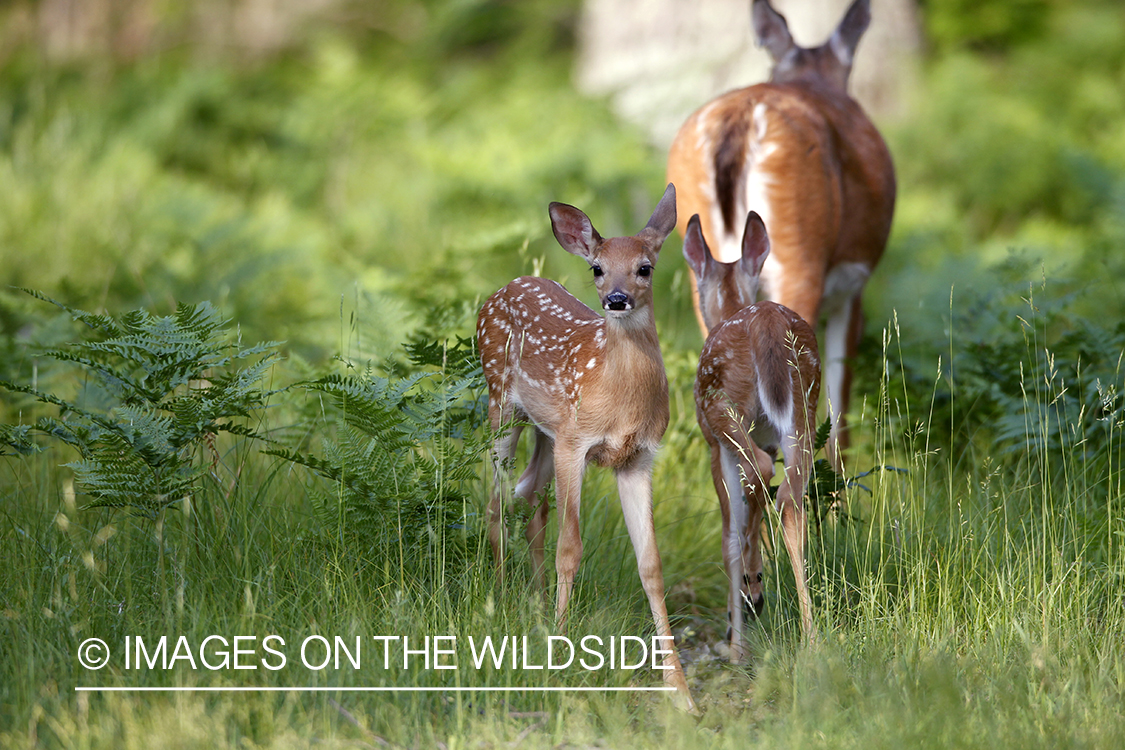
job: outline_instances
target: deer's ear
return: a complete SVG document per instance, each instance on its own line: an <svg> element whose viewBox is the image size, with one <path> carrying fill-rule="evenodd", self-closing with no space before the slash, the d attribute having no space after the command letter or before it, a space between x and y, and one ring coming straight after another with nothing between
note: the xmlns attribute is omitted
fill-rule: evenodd
<svg viewBox="0 0 1125 750"><path fill-rule="evenodd" d="M564 203L552 202L549 207L549 214L551 219L553 232L557 240L564 249L571 253L587 259L592 258L601 238L589 219L582 211L575 207Z"/></svg>
<svg viewBox="0 0 1125 750"><path fill-rule="evenodd" d="M695 214L690 219L685 232L683 248L683 253L686 260L698 279L702 278L706 268L712 258L711 254L702 233L699 215Z"/></svg>
<svg viewBox="0 0 1125 750"><path fill-rule="evenodd" d="M869 0L855 0L849 8L839 25L829 40L829 45L835 55L843 65L851 66L860 39L870 24L871 17Z"/></svg>
<svg viewBox="0 0 1125 750"><path fill-rule="evenodd" d="M645 227L638 236L642 237L650 242L655 250L659 251L664 242L675 227L677 222L676 193L674 185L669 182L662 197Z"/></svg>
<svg viewBox="0 0 1125 750"><path fill-rule="evenodd" d="M758 46L765 48L775 63L781 60L794 45L784 17L770 6L768 0L754 0L752 7L752 23Z"/></svg>
<svg viewBox="0 0 1125 750"><path fill-rule="evenodd" d="M742 244L742 255L741 262L745 270L753 276L759 276L770 249L770 245L765 225L758 212L752 211L748 214Z"/></svg>

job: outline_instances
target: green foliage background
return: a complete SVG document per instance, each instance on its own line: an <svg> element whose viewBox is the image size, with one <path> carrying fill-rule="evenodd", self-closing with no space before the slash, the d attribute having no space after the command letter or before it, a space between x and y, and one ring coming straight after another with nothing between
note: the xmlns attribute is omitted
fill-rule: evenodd
<svg viewBox="0 0 1125 750"><path fill-rule="evenodd" d="M1115 0L927 1L920 4L927 48L913 111L881 126L896 160L900 190L891 245L866 294L867 334L857 367L854 468L893 466L860 479L846 513L822 506L810 546L811 580L829 643L798 648L787 561L769 562L770 607L752 637L753 665L728 668L706 658L725 627L716 510L690 393L698 345L677 238L668 241L657 276L658 322L672 389L672 421L656 473L658 529L675 626L696 654L691 683L707 714L697 721L641 699L411 696L398 703L336 696L185 699L74 696L76 644L89 635L238 633L552 632L528 575L526 554L513 545L515 577L498 590L479 522L485 496L479 384L463 344L481 300L518 273L542 273L591 300L586 276L550 237L545 205L558 199L586 208L604 236L637 231L663 189L664 155L571 86L576 0L394 0L376 4L344 2L306 20L272 51L226 48L201 36L198 19L234 5L153 3L151 44L140 49L113 41L71 59L50 55L33 22L46 1L0 5L0 378L19 387L0 393L0 640L0 744L16 746L412 745L698 745L1111 747L1125 745L1125 693L1121 363L1125 344L1125 12ZM170 320L208 299L225 321L208 345L249 353L253 381L222 380L244 398L175 444L148 439L182 427L183 404L207 390L176 381L144 405L126 403L60 352L88 352L74 309L144 324ZM584 566L573 617L590 633L643 632L650 624L610 478L592 471L584 488ZM128 445L102 446L84 475L62 465L87 456L46 440L29 426L44 417L61 430L99 418L179 472L188 501L165 498L146 516L99 508L87 481ZM389 685L438 685L432 672L389 674ZM35 288L71 309L61 312L13 287ZM497 671L488 684L513 684L527 673ZM204 678L147 674L145 685ZM335 675L341 687L364 677Z"/></svg>

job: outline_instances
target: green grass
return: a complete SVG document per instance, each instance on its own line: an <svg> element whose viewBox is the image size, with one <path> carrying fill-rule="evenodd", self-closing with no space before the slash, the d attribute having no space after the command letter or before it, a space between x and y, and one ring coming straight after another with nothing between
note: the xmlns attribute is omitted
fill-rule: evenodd
<svg viewBox="0 0 1125 750"><path fill-rule="evenodd" d="M552 631L549 610L529 582L528 560L515 517L512 577L498 588L480 523L438 532L427 548L365 544L364 535L327 535L309 501L315 480L288 464L271 461L245 440L230 442L203 489L188 503L152 519L101 510L81 510L59 456L4 462L5 522L0 590L5 591L2 678L6 745L126 747L140 736L154 746L368 744L465 746L653 745L934 747L1026 744L1035 747L1111 747L1125 739L1125 651L1119 635L1125 628L1119 445L1104 446L1113 458L1109 475L1089 476L1074 455L1048 453L954 469L940 451L916 450L910 434L887 434L896 403L887 380L867 438L880 447L852 458L907 470L873 474L850 493L847 517L829 512L810 544L810 582L822 640L801 647L788 561L769 556L766 617L750 627L751 664L732 667L714 656L724 629L725 580L719 564L718 513L706 476L705 447L692 428L684 384L673 399L673 425L656 472L656 515L671 609L702 718L678 714L664 698L651 695L416 693L388 696L346 692L351 686L656 685L655 673L470 669L463 646L468 636L525 635L540 645ZM585 555L569 631L572 635L646 634L651 628L609 473L592 471L583 498ZM280 671L124 670L120 652L125 636L185 638L195 647L211 634L284 637L289 664ZM311 671L297 663L299 642L313 633L341 637L459 635L461 670L384 667L365 643L364 667ZM174 686L334 686L339 692L308 694L78 694L77 685ZM107 670L91 673L76 664L77 645L90 636L102 637L118 653ZM471 494L478 513L484 502L481 486ZM441 534L464 534L462 545Z"/></svg>
<svg viewBox="0 0 1125 750"><path fill-rule="evenodd" d="M671 422L655 471L655 516L672 618L702 717L685 716L656 694L351 693L352 686L659 685L656 672L473 670L384 669L365 640L363 669L307 670L297 662L306 636L526 635L539 645L552 633L552 615L533 586L518 513L511 514L510 579L499 587L482 527L486 467L443 464L457 454L429 438L412 447L441 498L398 492L394 511L355 523L331 511L355 500L337 484L263 451L271 446L229 434L189 460L204 472L196 492L152 517L92 508L68 467L76 453L46 441L41 455L0 458L0 747L26 747L817 747L1125 747L1125 495L1122 484L1122 298L1116 289L1122 234L1121 63L1120 13L1112 3L1032 3L980 31L969 7L934 14L941 51L927 61L924 104L911 119L885 127L900 173L900 200L892 244L866 299L870 324L858 367L850 474L877 468L810 532L809 578L821 640L802 646L791 574L771 518L766 615L749 628L750 663L734 667L721 660L726 587L719 549L719 516L690 390L699 345L676 239L669 240L657 271L658 322L672 391ZM283 338L286 357L261 383L268 392L333 374L407 376L414 369L400 345L422 329L434 339L469 334L478 302L513 276L540 270L588 299L590 288L547 231L546 202L559 199L585 208L606 237L640 228L662 189L663 156L569 87L571 2L426 4L429 22L408 33L317 24L282 57L255 62L192 59L181 49L88 69L46 64L28 49L4 57L0 90L0 258L4 283L36 287L72 306L115 314L140 306L164 316L179 302L215 301L245 345ZM570 634L647 635L652 628L610 472L590 469L583 492L584 560L571 613ZM77 337L71 321L18 291L0 291L0 377L70 398L91 398L90 381L42 354ZM124 637L202 640L211 635L283 636L288 666L284 670L123 670ZM345 420L325 392L294 387L273 394L248 424L289 448L322 457L343 439ZM331 693L76 693L86 685L340 687ZM88 637L102 637L115 652L111 667L92 673L77 664L77 647ZM27 424L42 413L24 397L0 395L1 421ZM393 488L402 465L371 483ZM356 475L374 470L342 453Z"/></svg>

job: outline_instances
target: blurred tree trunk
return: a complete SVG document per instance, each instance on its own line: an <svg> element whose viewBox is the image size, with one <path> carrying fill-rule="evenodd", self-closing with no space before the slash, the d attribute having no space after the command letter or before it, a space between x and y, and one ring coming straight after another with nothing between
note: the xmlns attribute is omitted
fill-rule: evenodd
<svg viewBox="0 0 1125 750"><path fill-rule="evenodd" d="M14 29L30 34L49 59L61 61L105 56L121 59L132 59L166 46L189 44L204 53L231 52L253 56L281 49L292 42L309 20L343 4L347 0L191 0L187 2L171 0L26 0L11 4L3 20L8 29L5 38L17 35Z"/></svg>
<svg viewBox="0 0 1125 750"><path fill-rule="evenodd" d="M134 57L144 52L150 43L154 22L151 0L42 0L37 4L36 23L42 48L50 59L70 59L87 56L112 54L124 58Z"/></svg>
<svg viewBox="0 0 1125 750"><path fill-rule="evenodd" d="M643 126L655 144L666 146L690 113L721 92L767 80L770 64L767 54L754 45L750 19L750 0L585 0L579 26L579 47L576 76L579 87L587 93L610 96L615 110L625 119ZM876 121L897 117L908 109L920 48L920 33L915 0L872 0L872 23L861 42L851 80L851 91ZM826 41L852 0L772 0L774 7L785 16L796 43L814 47Z"/></svg>

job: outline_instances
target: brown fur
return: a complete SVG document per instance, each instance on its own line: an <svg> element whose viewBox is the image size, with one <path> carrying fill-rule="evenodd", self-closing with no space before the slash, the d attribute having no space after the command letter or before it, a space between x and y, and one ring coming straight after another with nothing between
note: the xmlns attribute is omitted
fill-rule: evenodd
<svg viewBox="0 0 1125 750"><path fill-rule="evenodd" d="M884 252L891 225L896 187L891 157L878 131L846 90L852 55L869 17L866 0L856 0L828 43L809 49L794 46L782 18L763 0L755 0L753 11L759 40L776 59L770 82L726 93L695 112L681 128L668 154L668 179L678 185L679 230L683 233L689 216L699 214L703 236L724 262L735 259L739 239L730 218L756 209L764 215L772 246L773 268L763 279L765 296L792 309L814 327L822 312L840 317L847 332L844 368L839 382L827 383L832 397L833 436L828 449L839 469L838 444L844 445L843 416L847 411L849 364L863 331L852 322L866 278ZM834 300L835 309L822 310L830 290L825 283L836 270L857 274L845 299ZM699 305L698 282L692 275L692 288L698 322L705 338L709 330ZM751 183L762 192L765 205L747 205L746 192Z"/></svg>
<svg viewBox="0 0 1125 750"><path fill-rule="evenodd" d="M764 224L755 212L747 217L741 260L731 264L715 261L701 233L698 217L689 220L683 253L700 280L700 295L710 332L701 353L694 390L698 422L711 451L712 475L722 514L723 556L729 579L728 608L732 661L741 660L744 602L760 612L763 597L760 531L777 449L784 451L785 473L777 494L776 508L781 512L783 536L794 571L804 631L810 638L814 634L804 568L805 513L803 499L812 470L816 410L820 388L820 365L815 336L810 326L792 310L771 302L743 304L753 299L760 270L770 250ZM723 472L724 452L730 466L737 466L738 476ZM745 513L732 505L744 499L748 506Z"/></svg>
<svg viewBox="0 0 1125 750"><path fill-rule="evenodd" d="M532 506L527 532L537 579L546 591L544 548L547 507L543 493L554 473L559 520L556 614L558 626L565 629L567 607L583 551L579 527L582 475L589 461L614 469L642 583L660 636L672 637L664 599L662 568L652 520L651 472L653 459L669 420L668 389L652 308L652 275L662 243L675 226L675 192L670 184L646 228L633 237L602 239L582 211L563 204L551 204L552 227L561 246L589 262L607 317L600 317L555 282L532 277L517 278L486 301L478 318L477 337L489 393L489 418L494 433L493 491L488 510L489 534L499 573L503 577L505 533L503 507L506 480L524 420L533 424L536 440L531 461L519 480L514 493ZM674 647L665 660L664 678L685 708L695 709Z"/></svg>
<svg viewBox="0 0 1125 750"><path fill-rule="evenodd" d="M746 133L749 123L744 119L731 119L719 135L718 146L715 150L714 161L715 189L720 205L724 228L728 232L733 233L736 229L736 190L742 183L742 175L746 153Z"/></svg>

